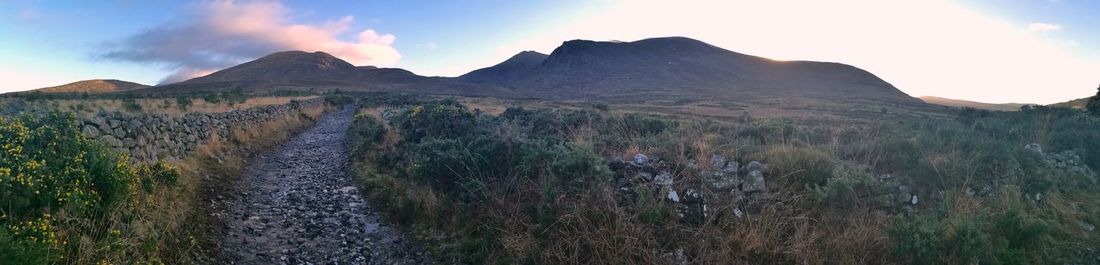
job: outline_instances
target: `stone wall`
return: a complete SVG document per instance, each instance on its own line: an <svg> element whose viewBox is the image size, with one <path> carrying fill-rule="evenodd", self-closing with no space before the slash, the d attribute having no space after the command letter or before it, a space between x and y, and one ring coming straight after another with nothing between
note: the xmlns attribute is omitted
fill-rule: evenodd
<svg viewBox="0 0 1100 265"><path fill-rule="evenodd" d="M102 112L92 117L79 118L84 135L100 140L115 149L129 154L133 161L154 161L158 159L173 160L185 157L199 146L215 136L226 138L231 129L250 126L264 122L287 113L297 112L299 108L318 106L326 103L320 98L282 105L270 105L219 113L188 113L181 117L173 117L162 114L136 114L117 112Z"/></svg>

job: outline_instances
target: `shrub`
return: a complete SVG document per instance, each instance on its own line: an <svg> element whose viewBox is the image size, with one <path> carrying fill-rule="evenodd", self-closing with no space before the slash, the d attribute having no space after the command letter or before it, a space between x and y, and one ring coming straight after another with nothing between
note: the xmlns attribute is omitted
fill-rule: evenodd
<svg viewBox="0 0 1100 265"><path fill-rule="evenodd" d="M840 209L844 210L857 208L858 206L865 205L875 207L889 205L894 198L891 192L895 186L889 184L878 180L868 173L846 166L838 166L834 171L833 176L822 186L814 186L810 187L813 193L815 201L820 205L835 209Z"/></svg>
<svg viewBox="0 0 1100 265"><path fill-rule="evenodd" d="M75 257L62 255L66 253L79 253L77 243L91 239L98 247L106 247L118 241L119 234L114 222L128 222L133 220L106 220L118 216L112 212L119 211L128 215L135 211L129 203L140 180L142 186L150 191L160 184L174 184L180 175L172 166L163 162L137 167L129 166L127 157L83 136L72 114L51 112L43 116L23 116L13 119L0 118L0 182L0 200L6 205L0 209L0 247L5 254L0 254L0 260L24 260L30 256L52 262ZM104 251L84 254L98 256L107 255ZM109 248L112 252L118 248Z"/></svg>
<svg viewBox="0 0 1100 265"><path fill-rule="evenodd" d="M332 105L338 106L347 104L352 102L352 98L348 96L340 94L330 94L324 96L324 101L329 104Z"/></svg>
<svg viewBox="0 0 1100 265"><path fill-rule="evenodd" d="M452 104L444 103L432 103L434 104L417 105L396 116L393 121L394 125L401 129L402 135L405 141L414 143L419 142L427 137L446 138L459 138L474 133L477 125L476 117L465 107L456 103Z"/></svg>
<svg viewBox="0 0 1100 265"><path fill-rule="evenodd" d="M125 110L133 112L137 112L142 110L142 106L138 103L137 103L135 99L131 97L127 97L129 98L124 98L122 101L122 106Z"/></svg>
<svg viewBox="0 0 1100 265"><path fill-rule="evenodd" d="M504 161L506 153L502 142L491 137L482 137L470 140L430 138L413 147L414 151L413 176L420 182L468 200L478 199L491 178L504 175L505 167L509 164Z"/></svg>
<svg viewBox="0 0 1100 265"><path fill-rule="evenodd" d="M771 172L771 176L777 177L792 187L799 188L806 186L818 186L823 185L833 176L834 164L832 157L827 153L811 148L784 146L771 149L768 154L768 168Z"/></svg>
<svg viewBox="0 0 1100 265"><path fill-rule="evenodd" d="M182 110L187 110L192 104L193 103L191 97L183 95L180 95L176 97L176 103L179 109Z"/></svg>
<svg viewBox="0 0 1100 265"><path fill-rule="evenodd" d="M1086 108L1091 114L1098 116L1100 116L1100 87L1097 88L1097 93L1087 101Z"/></svg>
<svg viewBox="0 0 1100 265"><path fill-rule="evenodd" d="M383 141L385 134L385 128L381 121L374 117L369 115L356 115L353 124L350 128L350 133L356 144L353 150L356 152L357 156L361 156L366 152L373 150L375 146Z"/></svg>

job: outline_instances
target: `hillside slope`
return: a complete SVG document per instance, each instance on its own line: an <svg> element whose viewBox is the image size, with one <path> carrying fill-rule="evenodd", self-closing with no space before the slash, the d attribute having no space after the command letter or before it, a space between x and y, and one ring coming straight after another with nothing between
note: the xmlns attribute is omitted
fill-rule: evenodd
<svg viewBox="0 0 1100 265"><path fill-rule="evenodd" d="M506 84L525 76L529 72L540 65L548 56L548 55L532 51L524 51L496 65L486 68L478 69L458 77L459 80L477 83L485 83Z"/></svg>
<svg viewBox="0 0 1100 265"><path fill-rule="evenodd" d="M503 76L478 78L482 80L499 80L494 84L516 88L523 93L542 98L568 99L573 98L649 98L737 100L771 98L860 99L891 103L922 104L871 73L852 66L836 63L796 61L783 62L729 51L694 39L678 37L648 39L632 42L603 42L583 40L567 41L557 48L540 64L518 78Z"/></svg>
<svg viewBox="0 0 1100 265"><path fill-rule="evenodd" d="M918 97L924 102L937 105L961 108L965 107L988 110L1001 111L1018 111L1023 105L1037 105L1035 104L1013 103L987 103L971 101L953 99L931 96Z"/></svg>
<svg viewBox="0 0 1100 265"><path fill-rule="evenodd" d="M140 91L140 93L172 93L194 91L222 91L234 89L240 89L248 91L261 91L307 89L336 89L356 91L377 91L456 95L491 95L510 96L509 92L497 86L459 82L452 79L420 76L406 70L397 68L381 68L370 66L355 66L343 60L323 52L284 51L272 54L200 77L173 84L154 87Z"/></svg>
<svg viewBox="0 0 1100 265"><path fill-rule="evenodd" d="M1088 102L1092 97L1084 97L1086 98L1082 98L1054 104L1049 105L1049 106L1054 107L1065 107L1077 109L1081 109L1085 108Z"/></svg>
<svg viewBox="0 0 1100 265"><path fill-rule="evenodd" d="M101 93L125 91L149 87L149 86L137 83L112 79L93 79L80 81L58 86L42 88L35 90L45 93Z"/></svg>

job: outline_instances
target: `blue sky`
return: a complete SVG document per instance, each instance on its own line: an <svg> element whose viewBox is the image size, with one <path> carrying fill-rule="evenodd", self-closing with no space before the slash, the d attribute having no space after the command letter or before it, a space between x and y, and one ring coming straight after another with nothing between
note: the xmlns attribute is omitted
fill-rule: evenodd
<svg viewBox="0 0 1100 265"><path fill-rule="evenodd" d="M200 75L275 51L291 49L323 50L356 64L401 67L423 75L452 76L493 64L525 49L547 52L568 39L628 40L675 35L693 37L730 50L782 60L812 60L848 63L869 70L914 96L932 95L990 102L1024 102L1049 103L1091 95L1100 81L1100 1L1048 0L936 0L900 2L863 0L813 1L624 1L608 0L586 1L226 1L38 1L16 0L0 2L0 77L7 81L0 92L23 90L93 78L111 78L154 84Z"/></svg>

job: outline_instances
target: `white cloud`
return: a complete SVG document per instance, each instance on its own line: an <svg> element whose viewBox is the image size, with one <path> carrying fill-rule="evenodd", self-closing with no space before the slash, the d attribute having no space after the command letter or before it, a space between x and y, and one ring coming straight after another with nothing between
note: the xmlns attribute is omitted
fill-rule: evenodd
<svg viewBox="0 0 1100 265"><path fill-rule="evenodd" d="M931 95L991 102L1022 102L1051 103L1084 96L1094 93L1100 71L1100 62L1088 61L1070 52L1062 40L1050 39L1042 34L1035 34L1014 24L983 14L946 0L908 1L852 0L820 1L776 0L682 1L676 2L640 0L620 2L606 10L533 38L500 45L513 50L497 56L500 61L519 51L531 49L548 52L568 39L631 40L664 36L685 36L695 38L734 51L782 60L807 60L841 62L867 69L913 96Z"/></svg>
<svg viewBox="0 0 1100 265"><path fill-rule="evenodd" d="M1058 31L1062 29L1062 25L1043 23L1031 23L1027 26L1029 30L1035 32L1039 32Z"/></svg>
<svg viewBox="0 0 1100 265"><path fill-rule="evenodd" d="M199 4L181 15L182 20L158 26L109 45L109 51L103 54L104 58L126 61L163 64L176 72L163 79L162 83L180 81L275 52L288 50L323 51L346 60L355 65L368 65L389 66L397 63L401 56L393 46L396 37L391 34L380 34L370 28L353 32L354 22L353 16L346 16L317 25L293 23L289 21L292 11L277 1L243 1L219 0ZM342 37L347 33L355 33L352 41Z"/></svg>

